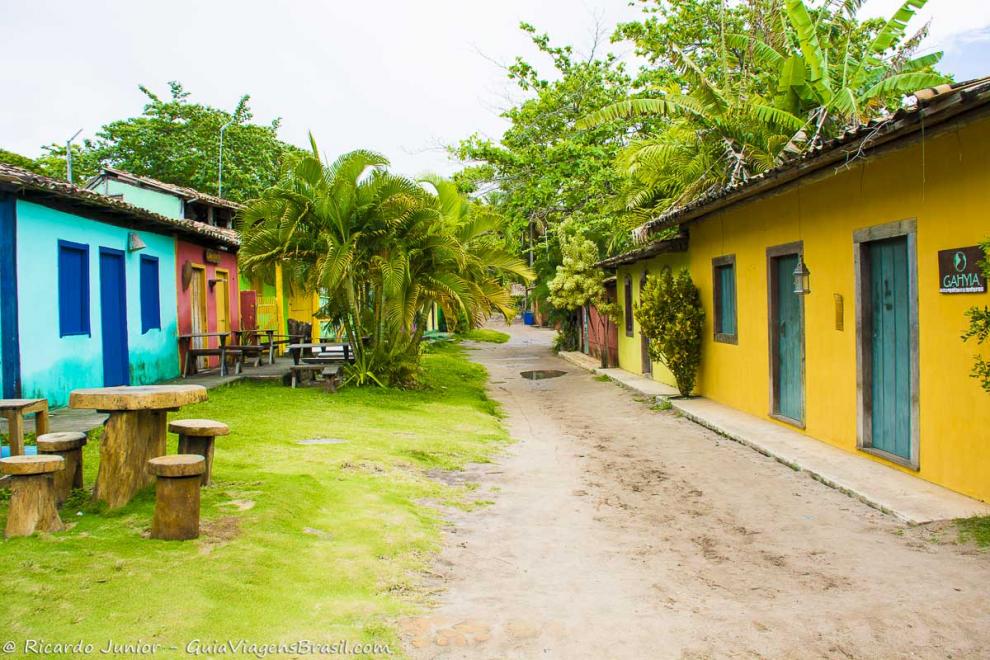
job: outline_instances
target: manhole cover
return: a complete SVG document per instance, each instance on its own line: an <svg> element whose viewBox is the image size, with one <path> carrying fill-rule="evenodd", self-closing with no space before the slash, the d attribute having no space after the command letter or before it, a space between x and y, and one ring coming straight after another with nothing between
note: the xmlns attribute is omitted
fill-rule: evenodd
<svg viewBox="0 0 990 660"><path fill-rule="evenodd" d="M519 373L523 378L531 380L538 380L559 377L566 374L566 371L556 370L533 370L529 371L523 371Z"/></svg>
<svg viewBox="0 0 990 660"><path fill-rule="evenodd" d="M307 439L298 441L298 444L303 445L330 445L347 443L348 441L342 439L326 438L316 438L312 439Z"/></svg>

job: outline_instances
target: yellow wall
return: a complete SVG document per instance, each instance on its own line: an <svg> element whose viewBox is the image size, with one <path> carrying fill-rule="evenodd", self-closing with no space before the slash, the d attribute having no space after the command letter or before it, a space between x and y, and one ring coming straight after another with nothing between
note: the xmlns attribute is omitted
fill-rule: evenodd
<svg viewBox="0 0 990 660"><path fill-rule="evenodd" d="M920 436L919 471L894 466L963 493L990 502L990 397L970 375L976 345L961 342L967 307L990 304L990 294L939 294L937 254L938 250L976 244L990 235L990 120L982 119L918 144L857 162L841 172L818 181L805 181L775 196L737 205L690 224L690 269L705 306L706 324L702 366L697 386L699 394L765 418L770 408L766 247L803 240L805 262L811 273L811 293L805 297L806 359L806 434L871 459L888 462L857 450L856 347L853 234L858 229L913 218L917 220ZM712 258L735 253L737 276L738 345L713 342ZM620 325L620 359L624 368L639 373L639 337L626 338ZM835 330L834 293L844 298L844 330ZM641 264L619 270L619 300L625 272L631 272L637 292Z"/></svg>
<svg viewBox="0 0 990 660"><path fill-rule="evenodd" d="M658 274L663 267L671 267L675 272L688 266L688 255L684 253L672 253L659 256L627 266L622 266L617 269L617 300L621 308L624 304L625 298L624 288L626 275L630 275L633 292L634 309L638 304L640 299L640 285L644 269L651 274ZM619 366L628 371L638 374L642 373L641 335L638 321L633 318L634 332L633 337L628 337L625 331L624 308L618 326L618 350ZM653 362L652 379L673 386L677 386L673 375L662 363Z"/></svg>

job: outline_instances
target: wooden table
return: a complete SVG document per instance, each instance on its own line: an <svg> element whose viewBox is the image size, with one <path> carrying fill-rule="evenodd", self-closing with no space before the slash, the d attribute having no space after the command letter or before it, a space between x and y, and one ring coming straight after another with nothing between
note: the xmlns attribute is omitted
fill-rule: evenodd
<svg viewBox="0 0 990 660"><path fill-rule="evenodd" d="M10 456L24 455L24 415L33 413L35 417L36 436L48 433L48 403L46 399L0 399L0 414L6 418L9 442L11 450Z"/></svg>
<svg viewBox="0 0 990 660"><path fill-rule="evenodd" d="M167 413L183 406L207 400L207 390L199 385L161 385L157 386L132 386L80 389L70 392L70 408L91 409L109 413L100 447L100 462L93 498L104 502L112 509L126 505L140 489L154 482L147 470L147 461L166 454Z"/></svg>
<svg viewBox="0 0 990 660"><path fill-rule="evenodd" d="M189 368L192 364L191 372L196 373L195 357L218 355L220 360L220 376L226 376L226 356L230 350L226 344L230 333L224 332L207 333L195 333L178 335L180 345L185 344L185 359L183 363L182 375L183 379L190 372ZM193 348L192 339L203 338L208 341L214 337L219 339L219 348Z"/></svg>
<svg viewBox="0 0 990 660"><path fill-rule="evenodd" d="M303 351L315 348L343 348L343 362L350 362L350 347L349 343L343 342L321 342L319 343L297 343L289 344L288 348L292 356L295 365L299 365L301 360ZM312 358L312 363L339 363L341 360L334 358Z"/></svg>

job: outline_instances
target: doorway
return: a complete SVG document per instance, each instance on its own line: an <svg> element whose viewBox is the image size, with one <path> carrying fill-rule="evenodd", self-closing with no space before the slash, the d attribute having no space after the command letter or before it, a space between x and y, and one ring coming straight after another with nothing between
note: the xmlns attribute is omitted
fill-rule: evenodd
<svg viewBox="0 0 990 660"><path fill-rule="evenodd" d="M799 241L767 249L768 264L770 383L771 416L803 428L805 421L805 349L804 298L794 292L794 271L798 264L803 247Z"/></svg>
<svg viewBox="0 0 990 660"><path fill-rule="evenodd" d="M918 468L917 397L917 308L916 275L913 223L908 221L861 231L854 238L856 248L858 353L859 443L862 449L910 467Z"/></svg>
<svg viewBox="0 0 990 660"><path fill-rule="evenodd" d="M205 267L193 265L192 270L192 276L190 282L190 333L194 335L202 335L208 332L206 288L207 288ZM207 348L207 338L202 336L194 336L189 344L194 348L199 349ZM197 360L197 368L203 368L207 367L206 358L200 356Z"/></svg>
<svg viewBox="0 0 990 660"><path fill-rule="evenodd" d="M129 373L126 298L126 281L124 251L101 247L99 252L100 264L100 304L104 386L117 386L130 384Z"/></svg>
<svg viewBox="0 0 990 660"><path fill-rule="evenodd" d="M641 355L642 373L646 376L652 377L652 362L649 350L649 339L642 332L641 327ZM648 273L644 271L641 277L639 287L639 299L641 303L644 289L646 285Z"/></svg>
<svg viewBox="0 0 990 660"><path fill-rule="evenodd" d="M214 290L216 310L216 331L219 332L229 333L231 328L229 315L230 303L230 298L229 275L227 271L217 269L215 272L215 279Z"/></svg>

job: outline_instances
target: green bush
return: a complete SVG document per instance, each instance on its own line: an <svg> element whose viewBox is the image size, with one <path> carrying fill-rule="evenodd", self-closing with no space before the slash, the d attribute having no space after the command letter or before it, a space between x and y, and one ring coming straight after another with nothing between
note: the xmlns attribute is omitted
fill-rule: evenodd
<svg viewBox="0 0 990 660"><path fill-rule="evenodd" d="M663 363L674 375L678 389L683 396L689 396L693 389L697 371L700 364L704 313L698 291L694 285L687 270L682 270L675 277L668 268L657 276L649 275L642 291L640 305L633 311L642 331L649 341L649 351L652 358Z"/></svg>
<svg viewBox="0 0 990 660"><path fill-rule="evenodd" d="M969 328L963 336L964 341L975 337L977 345L983 345L990 337L990 307L985 306L981 307L973 306L966 313L969 319ZM978 379L985 390L990 393L990 361L977 354L974 358L975 362L972 374L974 378ZM981 266L985 277L990 281L990 239L981 246L986 257Z"/></svg>

